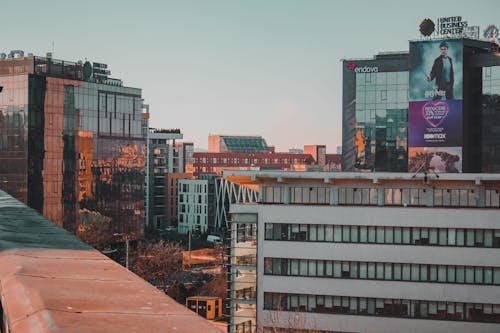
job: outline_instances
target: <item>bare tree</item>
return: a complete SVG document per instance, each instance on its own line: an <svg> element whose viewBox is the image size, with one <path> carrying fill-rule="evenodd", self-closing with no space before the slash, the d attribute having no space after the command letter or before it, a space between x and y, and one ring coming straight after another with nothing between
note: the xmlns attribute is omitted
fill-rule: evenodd
<svg viewBox="0 0 500 333"><path fill-rule="evenodd" d="M227 277L225 273L221 273L216 275L212 280L201 287L195 292L201 296L211 296L218 297L223 299L227 298Z"/></svg>
<svg viewBox="0 0 500 333"><path fill-rule="evenodd" d="M97 221L93 221L86 224L80 224L76 231L76 236L81 240L97 249L100 249L114 241L113 230L109 219L107 220Z"/></svg>
<svg viewBox="0 0 500 333"><path fill-rule="evenodd" d="M317 329L316 320L308 318L306 314L298 309L287 311L283 305L285 303L281 297L280 297L275 310L268 310L265 317L264 324L259 325L257 332L262 333L321 333L322 331Z"/></svg>
<svg viewBox="0 0 500 333"><path fill-rule="evenodd" d="M163 240L157 243L141 244L138 249L132 260L131 270L143 278L156 286L165 290L167 285L167 281L171 279L182 267L182 249L178 243L174 243L164 242Z"/></svg>

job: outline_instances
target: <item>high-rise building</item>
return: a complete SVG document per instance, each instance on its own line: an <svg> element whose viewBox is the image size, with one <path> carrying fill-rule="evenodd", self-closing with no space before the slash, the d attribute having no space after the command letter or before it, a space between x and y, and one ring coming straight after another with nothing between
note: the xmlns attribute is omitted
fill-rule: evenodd
<svg viewBox="0 0 500 333"><path fill-rule="evenodd" d="M349 59L343 61L343 157L342 166L344 171L378 171L411 172L432 170L436 172L500 172L500 154L497 147L500 138L496 128L500 125L499 98L500 56L498 45L494 42L465 38L442 38L410 41L409 52L383 52L370 59Z"/></svg>
<svg viewBox="0 0 500 333"><path fill-rule="evenodd" d="M16 52L9 58L0 60L0 86L4 88L0 93L0 187L31 207L37 210L54 223L71 231L92 221L111 221L113 231L127 233L132 237L143 234L145 213L144 202L144 184L146 160L146 139L141 129L143 103L141 89L123 86L122 81L110 78L106 64L57 60L50 57L26 56L21 52Z"/></svg>
<svg viewBox="0 0 500 333"><path fill-rule="evenodd" d="M498 332L500 327L500 260L498 253L500 246L500 229L497 222L500 218L500 174L457 174L359 173L244 171L224 171L224 178L243 187L258 187L259 203L232 202L230 209L231 221L230 297L231 301L230 332L272 332L292 330L299 332L310 330L325 332Z"/></svg>
<svg viewBox="0 0 500 333"><path fill-rule="evenodd" d="M176 146L175 140L182 139L183 136L179 129L158 129L150 128L148 131L148 159L146 183L147 192L146 199L146 224L149 229L161 229L170 224L168 217L168 202L167 198L168 194L168 175L177 172L182 167L182 163L175 152Z"/></svg>

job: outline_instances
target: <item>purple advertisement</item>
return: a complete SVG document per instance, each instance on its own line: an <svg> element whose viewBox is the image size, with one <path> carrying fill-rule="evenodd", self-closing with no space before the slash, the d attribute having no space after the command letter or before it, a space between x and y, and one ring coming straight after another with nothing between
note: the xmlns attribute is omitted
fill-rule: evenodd
<svg viewBox="0 0 500 333"><path fill-rule="evenodd" d="M410 102L408 125L409 147L453 147L462 146L462 100L435 100L431 101Z"/></svg>

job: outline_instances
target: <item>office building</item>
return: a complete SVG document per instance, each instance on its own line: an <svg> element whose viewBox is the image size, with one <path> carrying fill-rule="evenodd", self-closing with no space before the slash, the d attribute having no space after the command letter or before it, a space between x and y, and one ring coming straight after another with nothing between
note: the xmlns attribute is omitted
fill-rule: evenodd
<svg viewBox="0 0 500 333"><path fill-rule="evenodd" d="M259 204L236 203L231 205L231 301L230 332L237 332L284 328L302 330L313 329L325 332L498 332L500 328L500 229L497 223L500 219L500 176L496 174L436 174L419 173L415 176L407 173L337 173L314 172L310 173L259 171L224 171L224 178L239 185L259 188Z"/></svg>
<svg viewBox="0 0 500 333"><path fill-rule="evenodd" d="M167 194L166 198L167 212L166 220L169 226L177 227L178 223L178 179L193 179L193 173L167 173L167 186L166 190Z"/></svg>
<svg viewBox="0 0 500 333"><path fill-rule="evenodd" d="M291 170L304 171L307 165L313 164L314 160L310 154L280 153L225 153L195 152L193 155L194 162L193 167L193 172L196 177L202 174L221 174L223 170Z"/></svg>
<svg viewBox="0 0 500 333"><path fill-rule="evenodd" d="M110 78L106 64L57 60L51 57L27 56L21 51L11 52L12 57L0 60L0 86L4 88L0 94L0 187L24 203L37 210L54 223L71 231L90 222L87 217L92 216L92 221L110 221L113 231L131 234L132 238L143 234L145 217L144 190L146 159L146 138L142 132L143 108L141 89L123 86L122 80Z"/></svg>
<svg viewBox="0 0 500 333"><path fill-rule="evenodd" d="M170 129L158 129L150 128L148 131L148 159L146 183L147 192L146 205L146 225L148 229L160 229L165 227L170 224L167 215L168 175L179 169L179 163L182 168L182 162L174 152L175 148L175 140L182 139L183 136L179 129L168 130Z"/></svg>
<svg viewBox="0 0 500 333"><path fill-rule="evenodd" d="M315 162L316 165L322 166L326 165L326 145L305 145L304 148L304 154L310 154L313 158Z"/></svg>
<svg viewBox="0 0 500 333"><path fill-rule="evenodd" d="M409 52L382 52L369 59L347 59L343 61L343 157L342 166L344 171L372 171L411 172L432 170L436 172L500 172L499 134L496 129L500 123L499 102L500 85L497 79L500 75L500 61L498 45L494 42L467 38L452 38L437 36L440 38L410 41ZM444 57L447 69L447 81L443 81L434 64L441 64Z"/></svg>

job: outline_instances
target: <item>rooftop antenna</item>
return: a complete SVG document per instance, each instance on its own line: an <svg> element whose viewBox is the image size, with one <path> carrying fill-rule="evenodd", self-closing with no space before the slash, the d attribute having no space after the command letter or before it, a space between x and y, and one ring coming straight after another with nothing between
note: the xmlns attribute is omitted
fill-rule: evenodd
<svg viewBox="0 0 500 333"><path fill-rule="evenodd" d="M54 45L54 41L52 41L52 54L54 55L55 46Z"/></svg>

